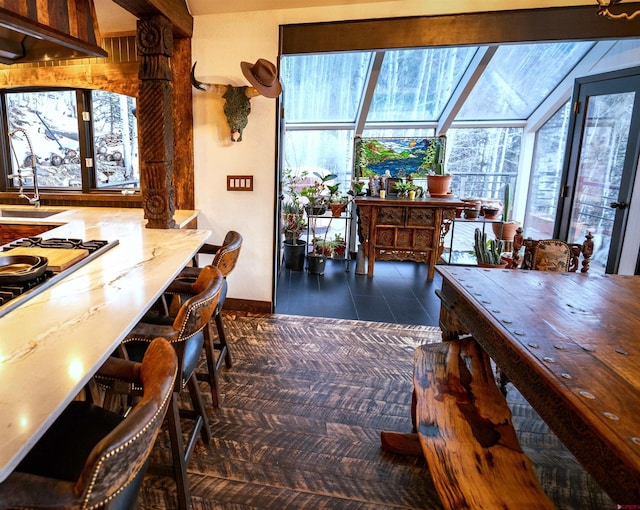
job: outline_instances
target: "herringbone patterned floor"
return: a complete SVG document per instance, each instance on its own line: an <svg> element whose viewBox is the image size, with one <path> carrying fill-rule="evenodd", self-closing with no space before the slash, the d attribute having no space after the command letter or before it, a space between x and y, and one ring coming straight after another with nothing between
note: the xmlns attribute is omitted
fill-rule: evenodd
<svg viewBox="0 0 640 510"><path fill-rule="evenodd" d="M210 405L208 386L200 383L207 403L214 440L210 447L199 444L188 469L194 509L441 509L430 479L428 468L423 460L389 454L380 450L380 430L410 431L412 355L416 345L440 340L438 328L281 315L225 314L225 320L234 358L234 367L221 375L223 406L215 411ZM615 508L514 389L509 395L521 444L534 463L543 487L560 509L602 509ZM139 500L142 510L176 509L174 483L169 479L147 476ZM166 456L166 438L160 437L154 455Z"/></svg>

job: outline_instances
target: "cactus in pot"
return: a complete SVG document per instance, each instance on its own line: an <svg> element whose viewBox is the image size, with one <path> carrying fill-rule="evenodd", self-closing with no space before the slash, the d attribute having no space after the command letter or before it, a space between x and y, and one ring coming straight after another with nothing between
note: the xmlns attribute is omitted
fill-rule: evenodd
<svg viewBox="0 0 640 510"><path fill-rule="evenodd" d="M475 237L474 248L475 254L479 265L483 264L488 265L502 265L503 263L501 257L502 253L504 250L504 242L501 240L487 238L487 234L476 227L474 237Z"/></svg>

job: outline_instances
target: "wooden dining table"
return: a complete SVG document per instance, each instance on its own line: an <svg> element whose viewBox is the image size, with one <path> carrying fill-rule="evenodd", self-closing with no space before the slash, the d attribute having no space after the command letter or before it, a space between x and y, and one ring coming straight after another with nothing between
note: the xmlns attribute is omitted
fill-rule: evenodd
<svg viewBox="0 0 640 510"><path fill-rule="evenodd" d="M442 278L440 323L444 340L455 340L470 334L495 362L497 367L520 392L563 443L617 504L640 505L640 276L604 275L464 267L437 266Z"/></svg>

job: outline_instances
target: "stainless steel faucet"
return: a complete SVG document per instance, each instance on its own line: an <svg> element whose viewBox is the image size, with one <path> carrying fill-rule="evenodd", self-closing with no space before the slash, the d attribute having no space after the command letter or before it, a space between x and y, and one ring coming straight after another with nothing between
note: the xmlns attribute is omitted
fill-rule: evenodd
<svg viewBox="0 0 640 510"><path fill-rule="evenodd" d="M19 183L19 197L27 199L29 203L33 205L37 208L40 207L40 198L37 179L36 157L29 137L25 130L21 128L15 128L9 132L9 144L16 163L17 173L13 173L8 176L11 179L18 179ZM13 144L13 138L17 133L21 133L26 140L29 149L31 161L31 171L21 171L21 165L19 159L18 161L17 153ZM34 197L29 197L24 191L24 178L33 176L33 183Z"/></svg>

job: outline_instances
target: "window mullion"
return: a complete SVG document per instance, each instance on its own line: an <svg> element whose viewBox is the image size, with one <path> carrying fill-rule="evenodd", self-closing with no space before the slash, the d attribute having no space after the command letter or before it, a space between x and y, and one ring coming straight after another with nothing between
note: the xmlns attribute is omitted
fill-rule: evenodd
<svg viewBox="0 0 640 510"><path fill-rule="evenodd" d="M95 171L87 166L87 158L93 158L93 140L91 124L90 120L85 120L84 112L88 112L90 118L92 113L91 96L91 91L87 90L77 90L77 94L78 116L77 114L78 124L80 158L82 181L82 189L83 193L87 193L96 188Z"/></svg>

